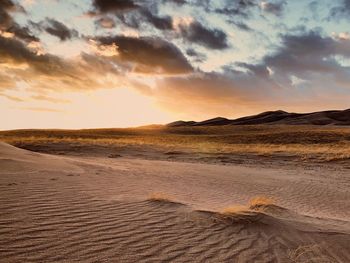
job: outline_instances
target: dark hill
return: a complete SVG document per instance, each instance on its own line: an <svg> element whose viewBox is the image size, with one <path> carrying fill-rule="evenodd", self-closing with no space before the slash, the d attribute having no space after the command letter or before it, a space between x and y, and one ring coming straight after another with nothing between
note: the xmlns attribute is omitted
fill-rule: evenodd
<svg viewBox="0 0 350 263"><path fill-rule="evenodd" d="M179 121L168 124L167 126L172 127L197 126L209 126L232 125L247 125L270 124L304 125L350 125L350 109L345 110L340 110L324 111L309 113L289 113L281 110L264 112L256 115L244 117L232 120L220 117L215 118L199 122L189 121Z"/></svg>

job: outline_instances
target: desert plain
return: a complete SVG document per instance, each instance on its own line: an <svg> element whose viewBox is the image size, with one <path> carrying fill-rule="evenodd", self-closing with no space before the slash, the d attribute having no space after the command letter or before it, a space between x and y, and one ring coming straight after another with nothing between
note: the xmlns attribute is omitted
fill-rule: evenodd
<svg viewBox="0 0 350 263"><path fill-rule="evenodd" d="M347 126L273 125L258 125L236 126L223 125L214 127L175 127L153 126L125 129L69 130L20 130L0 132L0 255L0 262L345 262L350 262L350 130Z"/></svg>

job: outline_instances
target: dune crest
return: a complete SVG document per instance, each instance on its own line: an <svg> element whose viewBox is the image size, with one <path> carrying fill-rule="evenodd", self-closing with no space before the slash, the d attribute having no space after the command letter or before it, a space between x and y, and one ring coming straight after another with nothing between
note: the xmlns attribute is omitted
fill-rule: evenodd
<svg viewBox="0 0 350 263"><path fill-rule="evenodd" d="M280 110L274 111L269 111L254 115L231 120L225 118L219 117L203 121L198 122L192 121L177 121L167 124L168 127L198 126L210 126L233 125L251 125L268 124L301 125L350 125L350 109L342 110L324 111L308 113L291 113Z"/></svg>
<svg viewBox="0 0 350 263"><path fill-rule="evenodd" d="M6 143L0 142L0 162L1 172L5 173L38 171L41 170L64 171L80 171L82 170L64 158L42 154L37 153L15 147Z"/></svg>

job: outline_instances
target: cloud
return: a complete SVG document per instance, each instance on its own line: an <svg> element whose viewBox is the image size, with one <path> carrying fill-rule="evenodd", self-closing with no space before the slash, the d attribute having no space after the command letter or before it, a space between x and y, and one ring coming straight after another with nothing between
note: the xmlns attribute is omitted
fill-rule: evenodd
<svg viewBox="0 0 350 263"><path fill-rule="evenodd" d="M103 28L110 29L115 27L116 25L114 19L113 19L109 17L101 17L103 18L99 18L96 22L95 20L95 24L96 24L101 27Z"/></svg>
<svg viewBox="0 0 350 263"><path fill-rule="evenodd" d="M340 0L340 4L332 8L331 9L329 13L329 19L333 19L337 20L342 19L349 19L350 17L350 0Z"/></svg>
<svg viewBox="0 0 350 263"><path fill-rule="evenodd" d="M187 1L185 0L164 0L161 2L166 3L170 3L168 2L176 4L177 5L181 6L187 3Z"/></svg>
<svg viewBox="0 0 350 263"><path fill-rule="evenodd" d="M60 22L54 19L48 18L46 18L45 22L42 24L41 24L45 31L50 34L57 37L62 41L68 40L74 37L78 37L80 35L79 34L76 30L72 29L69 29L67 26Z"/></svg>
<svg viewBox="0 0 350 263"><path fill-rule="evenodd" d="M144 4L143 6L139 6L139 8L131 11L131 10L118 12L115 16L125 25L132 28L139 29L140 27L144 27L148 24L159 30L174 30L173 23L173 19L171 16L167 15L164 16L158 15L158 11L159 5L150 5Z"/></svg>
<svg viewBox="0 0 350 263"><path fill-rule="evenodd" d="M2 0L4 1L0 1L0 30L4 32L12 33L17 37L21 39L29 42L32 41L36 41L40 40L37 37L33 36L28 27L25 27L21 26L15 22L10 14L11 13L16 12L20 12L24 13L25 11L22 6L19 5L10 0Z"/></svg>
<svg viewBox="0 0 350 263"><path fill-rule="evenodd" d="M37 53L32 51L22 42L16 39L12 38L6 38L0 37L0 64L7 63L17 65L25 64L38 73L49 75L56 75L69 74L69 72L73 71L73 67L58 57L49 54L45 55L37 55Z"/></svg>
<svg viewBox="0 0 350 263"><path fill-rule="evenodd" d="M220 29L215 28L211 29L207 28L197 21L194 21L190 23L181 23L178 25L179 31L179 35L187 41L191 43L195 43L210 49L215 49L220 50L228 48L229 46L226 33Z"/></svg>
<svg viewBox="0 0 350 263"><path fill-rule="evenodd" d="M188 114L210 117L217 115L229 115L236 111L246 112L266 110L277 107L287 109L292 109L296 107L303 107L311 110L320 106L327 107L334 105L341 107L347 107L350 96L349 84L350 80L350 66L340 65L335 56L350 58L350 39L341 39L324 36L318 31L306 31L298 34L286 34L281 36L281 45L256 64L242 63L237 62L229 66L224 67L222 72L204 72L198 71L185 76L168 77L158 81L153 96L157 97L158 103L164 108L176 112L185 109Z"/></svg>
<svg viewBox="0 0 350 263"><path fill-rule="evenodd" d="M258 6L255 0L233 0L231 1L226 1L224 5L211 11L216 13L225 15L231 18L239 17L244 18L249 18L251 15L250 10L251 12L251 8ZM208 9L208 4L206 4L206 9Z"/></svg>
<svg viewBox="0 0 350 263"><path fill-rule="evenodd" d="M287 3L286 1L273 2L263 1L260 4L261 9L265 11L266 12L271 13L277 16L281 16L283 14L284 8Z"/></svg>
<svg viewBox="0 0 350 263"><path fill-rule="evenodd" d="M203 53L198 52L194 49L193 48L189 48L186 50L186 54L190 57L194 58L194 61L197 62L204 62L207 58L205 54Z"/></svg>
<svg viewBox="0 0 350 263"><path fill-rule="evenodd" d="M191 116L198 119L225 115L230 116L236 112L248 113L265 106L275 99L275 91L280 88L272 79L259 77L249 73L228 70L223 72L198 72L182 77L171 77L162 79L157 82L157 87L153 95L156 99L159 105L165 109L176 113L185 112L187 116Z"/></svg>
<svg viewBox="0 0 350 263"><path fill-rule="evenodd" d="M0 91L4 90L11 89L15 86L15 82L9 75L4 72L1 72L0 70Z"/></svg>
<svg viewBox="0 0 350 263"><path fill-rule="evenodd" d="M93 0L93 6L97 12L101 13L105 13L123 11L135 9L139 7L134 1L130 0Z"/></svg>
<svg viewBox="0 0 350 263"><path fill-rule="evenodd" d="M57 113L62 112L64 111L56 109L41 107L22 107L21 109L32 111L41 112L48 112Z"/></svg>
<svg viewBox="0 0 350 263"><path fill-rule="evenodd" d="M201 23L192 19L190 23L184 18L176 19L168 15L158 15L159 4L151 5L145 3L141 6L137 5L137 10L136 8L131 11L127 8L126 11L122 9L116 15L123 24L129 27L141 30L141 28L146 28L145 24L151 25L156 29L163 31L168 31L173 33L167 35L168 37L177 38L175 37L183 38L186 42L200 45L210 49L222 50L229 47L227 34L222 30L218 28L208 28ZM96 23L106 28L110 28L114 26L114 24L110 19L103 17L96 21Z"/></svg>
<svg viewBox="0 0 350 263"><path fill-rule="evenodd" d="M0 93L0 97L4 97L8 99L9 100L17 102L24 102L24 100L18 97L9 95L2 93Z"/></svg>
<svg viewBox="0 0 350 263"><path fill-rule="evenodd" d="M148 9L147 8L143 8L140 12L141 16L148 22L154 26L156 28L160 30L172 30L173 28L173 21L172 17L168 16L163 16L163 17L155 15Z"/></svg>
<svg viewBox="0 0 350 263"><path fill-rule="evenodd" d="M40 93L49 90L88 90L116 86L111 82L116 81L119 76L119 69L111 62L97 56L84 54L74 59L64 59L51 54L38 54L35 50L31 50L25 43L15 38L8 38L0 37L0 71L1 89L6 91L14 88L16 82L25 82L32 92ZM109 75L113 75L115 79L108 77ZM103 73L103 78L100 77Z"/></svg>
<svg viewBox="0 0 350 263"><path fill-rule="evenodd" d="M62 99L51 97L44 95L35 95L31 96L32 99L42 101L47 101L53 103L68 103L71 101L63 99Z"/></svg>
<svg viewBox="0 0 350 263"><path fill-rule="evenodd" d="M117 56L119 55L118 48L115 43L109 44L101 44L97 43L97 41L90 39L89 41L90 47L95 53L97 55L105 57L112 57Z"/></svg>
<svg viewBox="0 0 350 263"><path fill-rule="evenodd" d="M192 72L192 67L180 50L173 44L158 37L139 37L141 38L122 36L116 36L114 37L99 37L95 39L101 45L107 45L109 46L115 44L118 48L118 55L115 59L116 62L123 63L128 63L132 67L134 72L153 74L182 74Z"/></svg>
<svg viewBox="0 0 350 263"><path fill-rule="evenodd" d="M253 31L253 29L245 23L240 21L229 20L228 22L234 25L238 28L244 31L250 32L248 31Z"/></svg>
<svg viewBox="0 0 350 263"><path fill-rule="evenodd" d="M332 35L335 39L340 40L350 40L350 36L349 32L341 32L337 34L333 32Z"/></svg>
<svg viewBox="0 0 350 263"><path fill-rule="evenodd" d="M282 36L282 46L277 51L270 55L265 56L263 63L274 71L277 72L282 80L288 79L288 76L292 74L302 79L308 79L313 78L313 73L324 74L328 74L341 79L350 77L350 70L341 66L333 57L337 55L350 58L350 40L338 40L331 37L323 36L318 31L310 31L295 35L289 35L287 34Z"/></svg>

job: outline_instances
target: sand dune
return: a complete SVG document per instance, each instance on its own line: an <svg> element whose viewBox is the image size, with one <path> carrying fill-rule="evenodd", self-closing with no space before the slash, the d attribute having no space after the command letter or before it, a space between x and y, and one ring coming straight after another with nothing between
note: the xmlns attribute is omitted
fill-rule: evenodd
<svg viewBox="0 0 350 263"><path fill-rule="evenodd" d="M51 157L53 156L41 154L20 149L10 145L0 142L0 161L1 171L8 172L26 172L42 170L72 171L80 171L81 169L73 165L61 158Z"/></svg>
<svg viewBox="0 0 350 263"><path fill-rule="evenodd" d="M170 123L166 126L171 127L196 126L209 126L232 125L254 125L263 124L306 125L350 125L350 109L342 110L324 111L308 113L291 113L279 110L275 111L270 111L261 113L256 115L244 117L232 120L220 117L215 118L199 122L189 121L178 121Z"/></svg>
<svg viewBox="0 0 350 263"><path fill-rule="evenodd" d="M328 170L303 172L294 170L264 169L241 167L140 160L121 158L116 159L79 157L59 157L33 153L0 143L0 261L7 262L350 262L349 245L350 241L349 176L341 169L328 174ZM259 206L245 206L253 196L272 196L276 203ZM171 199L149 199L150 193L160 192ZM234 213L223 212L226 206L241 205ZM16 165L8 165L11 160Z"/></svg>

